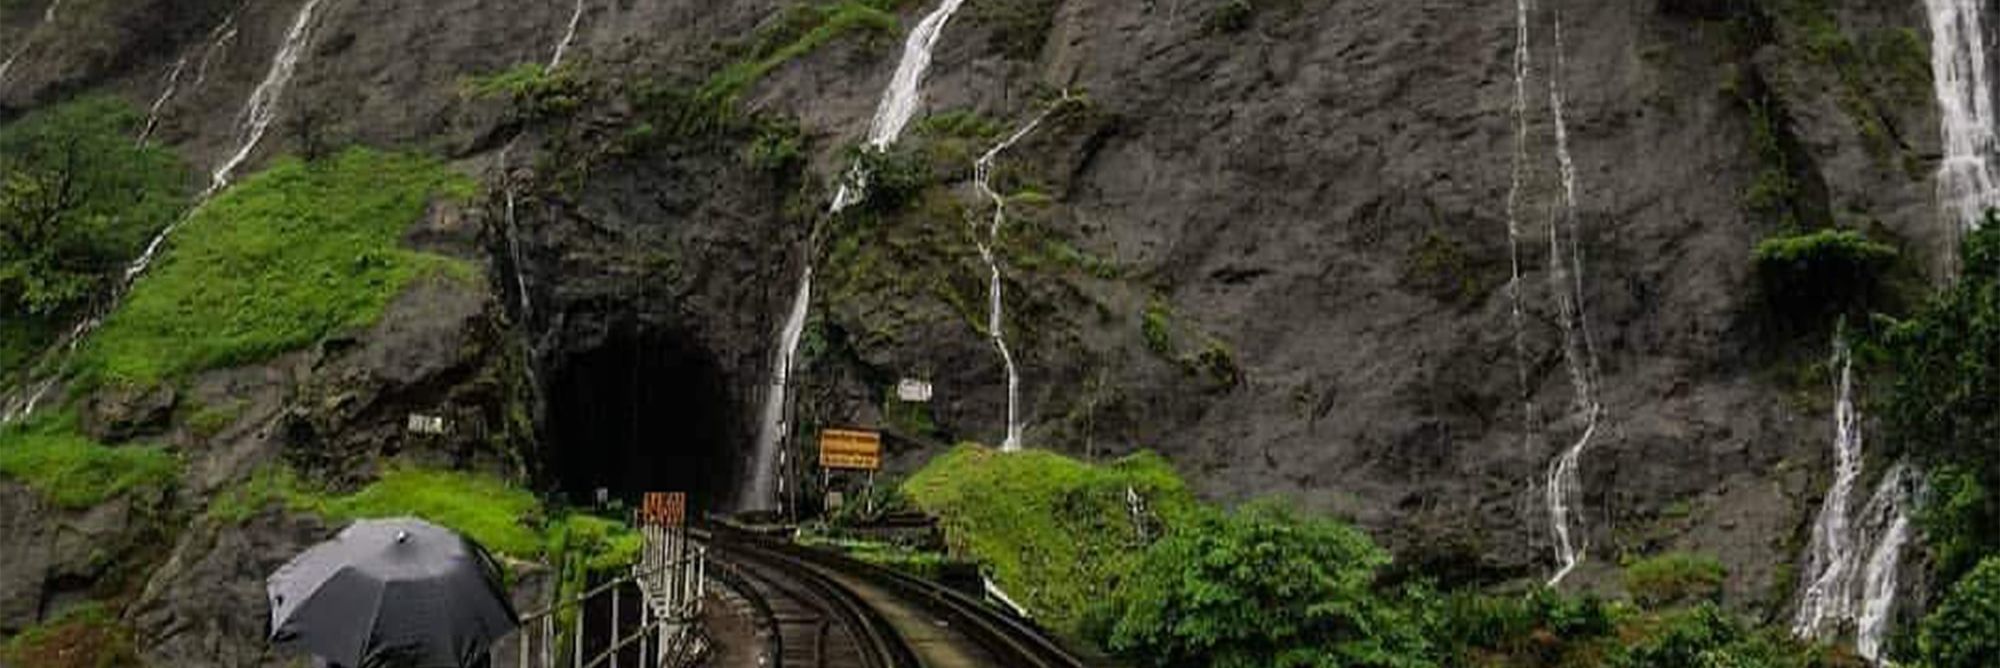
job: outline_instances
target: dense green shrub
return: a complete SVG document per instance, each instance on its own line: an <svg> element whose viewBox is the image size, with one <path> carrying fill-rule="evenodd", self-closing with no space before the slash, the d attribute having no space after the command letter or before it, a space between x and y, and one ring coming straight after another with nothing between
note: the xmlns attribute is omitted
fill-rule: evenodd
<svg viewBox="0 0 2000 668"><path fill-rule="evenodd" d="M1619 617L1614 607L1595 597L1572 597L1544 587L1520 596L1498 596L1463 590L1444 597L1430 616L1435 627L1430 634L1439 647L1443 665L1530 665L1534 666L1601 665L1616 631ZM1508 662L1499 661L1500 656L1516 659Z"/></svg>
<svg viewBox="0 0 2000 668"><path fill-rule="evenodd" d="M1960 281L1919 309L1915 315L1890 327L1882 343L1895 377L1879 412L1891 437L1935 475L1931 497L1922 517L1929 543L1940 547L1942 583L1948 583L1982 557L2000 553L2000 500L1991 490L2000 489L2000 362L2000 262L2000 226L1989 225L1964 239Z"/></svg>
<svg viewBox="0 0 2000 668"><path fill-rule="evenodd" d="M931 166L920 153L909 149L893 147L885 150L876 150L865 147L853 147L846 152L855 166L849 174L849 186L864 194L859 207L865 210L877 213L894 213L904 209L916 201L934 181Z"/></svg>
<svg viewBox="0 0 2000 668"><path fill-rule="evenodd" d="M173 244L85 346L78 362L85 382L153 383L194 371L253 362L372 324L396 295L419 277L440 272L470 278L472 271L461 262L401 248L402 236L439 196L470 197L473 184L430 158L355 149L323 162L284 161L240 183L202 208L177 232Z"/></svg>
<svg viewBox="0 0 2000 668"><path fill-rule="evenodd" d="M1624 583L1627 590L1641 606L1652 608L1670 605L1706 602L1720 602L1727 573L1722 564L1712 556L1674 552L1638 560L1625 568Z"/></svg>
<svg viewBox="0 0 2000 668"><path fill-rule="evenodd" d="M1800 324L1822 324L1821 318L1839 314L1866 315L1866 309L1877 302L1885 274L1897 257L1897 252L1889 246L1868 240L1863 234L1849 230L1820 230L1814 232L1768 238L1757 245L1753 254L1763 286L1776 311Z"/></svg>
<svg viewBox="0 0 2000 668"><path fill-rule="evenodd" d="M192 193L191 175L172 153L151 145L134 144L132 137L144 119L122 102L108 97L90 97L38 111L0 129L0 320L48 316L73 309L99 294L146 245L151 236L181 214Z"/></svg>
<svg viewBox="0 0 2000 668"><path fill-rule="evenodd" d="M1233 668L1427 665L1428 644L1412 615L1375 591L1377 570L1388 562L1388 555L1356 529L1333 521L1299 518L1273 505L1254 505L1232 513L1210 512L1150 547L1128 580L1120 585L1113 600L1116 616L1108 646L1146 665Z"/></svg>
<svg viewBox="0 0 2000 668"><path fill-rule="evenodd" d="M1923 622L1918 641L1920 654L1927 668L1989 668L2000 655L2000 556L1987 558L1956 584L1941 604Z"/></svg>

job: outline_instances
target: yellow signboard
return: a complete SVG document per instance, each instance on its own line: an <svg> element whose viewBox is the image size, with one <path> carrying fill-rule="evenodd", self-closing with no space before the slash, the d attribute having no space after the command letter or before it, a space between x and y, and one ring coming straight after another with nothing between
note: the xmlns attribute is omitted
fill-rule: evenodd
<svg viewBox="0 0 2000 668"><path fill-rule="evenodd" d="M842 429L828 429L822 431L819 441L820 452L819 457L821 468L877 471L881 468L882 454L881 434L874 431Z"/></svg>

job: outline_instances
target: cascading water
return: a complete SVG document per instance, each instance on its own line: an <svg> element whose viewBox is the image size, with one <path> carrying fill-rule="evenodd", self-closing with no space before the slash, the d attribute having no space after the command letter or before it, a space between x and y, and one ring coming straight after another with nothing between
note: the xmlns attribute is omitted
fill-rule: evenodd
<svg viewBox="0 0 2000 668"><path fill-rule="evenodd" d="M1853 488L1862 471L1862 436L1859 414L1855 407L1852 353L1842 334L1835 339L1832 367L1840 370L1836 389L1834 446L1835 474L1814 524L1807 559L1807 581L1792 628L1794 634L1803 637L1816 637L1836 626L1849 615L1849 592L1854 571L1854 551L1850 543L1849 508Z"/></svg>
<svg viewBox="0 0 2000 668"><path fill-rule="evenodd" d="M197 196L189 211L154 235L139 257L129 264L112 294L103 307L80 322L44 355L44 359L72 350L102 322L102 316L114 308L135 280L146 271L172 233L209 199L228 186L234 171L248 159L276 117L279 103L308 41L310 25L321 0L307 0L296 16L279 51L275 55L266 76L252 92L239 119L237 149L211 173L211 184ZM4 402L8 408L0 416L0 423L11 423L31 417L41 397L52 387L54 379L46 378L36 382L37 388L25 396L11 396Z"/></svg>
<svg viewBox="0 0 2000 668"><path fill-rule="evenodd" d="M235 170L248 160L277 116L279 106L310 36L310 28L316 10L323 0L306 0L291 25L264 78L252 92L239 117L237 149L212 172L210 185L198 196L196 207L228 186ZM128 285L148 268L166 239L186 220L185 215L156 234L139 257L128 266L123 281Z"/></svg>
<svg viewBox="0 0 2000 668"><path fill-rule="evenodd" d="M1932 36L1932 67L1940 114L1944 155L1937 176L1937 195L1945 217L1966 230L1980 225L1986 210L2000 204L1992 160L2000 145L1996 145L1994 99L1987 75L1987 51L1980 0L1925 0Z"/></svg>
<svg viewBox="0 0 2000 668"><path fill-rule="evenodd" d="M585 8L585 0L576 0L572 14L567 24L566 31L559 41L547 68L552 71L561 65L567 52L574 42Z"/></svg>
<svg viewBox="0 0 2000 668"><path fill-rule="evenodd" d="M162 92L149 106L146 120L138 137L140 143L146 142L157 128L164 108L182 89L181 83L190 60L189 55L182 55L176 61L166 76ZM196 75L191 87L199 88L206 80L210 65L215 56L236 34L236 13L233 11L211 31L196 69Z"/></svg>
<svg viewBox="0 0 2000 668"><path fill-rule="evenodd" d="M0 63L0 82L4 82L9 72L27 46L27 40L23 39L21 44L9 51L8 55ZM44 10L40 24L36 29L53 23L57 19L59 7L63 4L63 0L52 0Z"/></svg>
<svg viewBox="0 0 2000 668"><path fill-rule="evenodd" d="M1015 361L1005 338L1002 276L996 250L1005 221L1006 199L991 186L992 169L999 155L1036 130L1059 106L1068 100L1066 92L1064 97L1034 117L1031 121L981 156L975 163L975 184L978 190L993 203L994 211L982 241L976 220L968 217L978 252L989 270L989 296L988 335L1002 359L1007 381L1007 411L1006 434L1001 450L1010 452L1021 449L1022 428L1019 417L1019 377Z"/></svg>
<svg viewBox="0 0 2000 668"><path fill-rule="evenodd" d="M1527 85L1532 73L1529 25L1529 18L1532 11L1532 0L1517 0L1517 34L1514 68L1514 92L1513 109L1515 125L1514 153L1506 209L1511 275L1508 288L1511 304L1512 343L1516 354L1518 387L1522 401L1525 439L1531 447L1537 443L1535 428L1537 420L1529 382L1529 366L1525 338L1525 318L1520 241L1522 230L1519 222L1520 200L1532 170L1528 157L1530 126Z"/></svg>
<svg viewBox="0 0 2000 668"><path fill-rule="evenodd" d="M1583 307L1584 295L1581 224L1577 211L1576 171L1570 150L1561 82L1566 63L1560 14L1554 19L1555 65L1549 76L1549 98L1560 184L1558 205L1551 213L1548 226L1550 285L1557 304L1566 367L1572 384L1573 414L1581 418L1582 434L1552 462L1544 485L1559 570L1547 582L1552 586L1559 583L1584 559L1584 545L1571 533L1577 520L1572 517L1582 498L1580 462L1601 424L1603 408L1596 395L1597 359ZM1562 243L1566 231L1569 240L1566 254Z"/></svg>
<svg viewBox="0 0 2000 668"><path fill-rule="evenodd" d="M188 63L188 58L184 56L178 58L166 76L162 92L149 106L146 119L136 141L142 145L147 141L158 125L161 110L177 92L182 74Z"/></svg>
<svg viewBox="0 0 2000 668"><path fill-rule="evenodd" d="M1885 473L1862 516L1862 528L1873 545L1861 576L1856 624L1856 650L1864 658L1879 664L1885 661L1884 644L1889 634L1897 591L1897 575L1903 550L1910 537L1910 519L1907 508L1913 476L1906 465L1898 463Z"/></svg>
<svg viewBox="0 0 2000 668"><path fill-rule="evenodd" d="M790 428L787 409L798 344L801 339L811 298L813 264L810 249L806 251L801 276L785 326L779 331L771 376L760 417L759 430L746 470L751 472L738 503L740 509L760 509L776 502L782 464L777 464L780 443ZM933 49L945 26L965 0L947 0L923 18L907 38L899 64L872 117L867 145L874 150L884 150L897 140L917 109L920 98L920 85L931 63ZM865 197L865 177L857 168L849 171L849 183L841 185L829 207L829 214L837 214Z"/></svg>

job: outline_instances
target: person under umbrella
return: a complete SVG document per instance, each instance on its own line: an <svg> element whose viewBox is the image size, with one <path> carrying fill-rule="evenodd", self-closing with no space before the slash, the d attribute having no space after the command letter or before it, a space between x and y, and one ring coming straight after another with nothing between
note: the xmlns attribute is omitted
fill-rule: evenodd
<svg viewBox="0 0 2000 668"><path fill-rule="evenodd" d="M356 521L331 540L307 549L266 579L270 610L270 641L278 648L309 652L322 664L339 668L474 668L488 665L488 652L495 642L518 626L518 617L501 582L499 565L481 545L448 530L414 518Z"/></svg>

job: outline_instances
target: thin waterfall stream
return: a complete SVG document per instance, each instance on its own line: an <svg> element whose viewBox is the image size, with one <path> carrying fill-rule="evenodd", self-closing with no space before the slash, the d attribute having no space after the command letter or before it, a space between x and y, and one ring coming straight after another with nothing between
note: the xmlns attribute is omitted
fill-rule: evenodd
<svg viewBox="0 0 2000 668"><path fill-rule="evenodd" d="M1863 441L1859 415L1854 402L1855 389L1852 354L1844 335L1837 335L1830 367L1839 369L1834 414L1834 477L1813 525L1806 566L1807 580L1792 627L1793 634L1803 637L1817 637L1848 617L1849 591L1854 570L1854 550L1850 544L1849 513L1852 493L1864 465L1862 454Z"/></svg>
<svg viewBox="0 0 2000 668"><path fill-rule="evenodd" d="M210 199L228 187L235 171L248 160L276 118L282 98L310 38L310 27L323 0L306 0L293 19L284 41L263 78L247 99L238 119L237 146L223 162L211 172L210 183L195 199L188 210L153 236L141 254L128 265L104 304L82 320L44 354L43 360L70 352L100 324L103 318L116 308L133 284L151 265L169 237ZM54 376L30 382L35 387L24 396L9 396L4 403L6 409L0 412L0 423L11 423L31 417L40 400L56 383ZM234 36L233 28L225 36Z"/></svg>
<svg viewBox="0 0 2000 668"><path fill-rule="evenodd" d="M1559 12L1553 18L1554 63L1548 76L1548 98L1559 182L1556 205L1550 211L1547 228L1549 248L1548 265L1550 290L1556 304L1565 367L1572 387L1571 415L1581 426L1580 435L1551 462L1543 485L1558 570L1547 580L1550 587L1560 583L1584 560L1586 542L1574 533L1580 523L1578 507L1583 500L1581 460L1596 437L1605 413L1597 388L1598 362L1588 323L1582 245L1582 225L1578 210L1579 199L1575 164L1570 148L1563 80L1566 67L1565 44ZM1532 4L1520 3L1523 15L1532 11ZM1516 49L1527 50L1525 36ZM1525 52L1517 57L1525 64ZM1525 98L1517 103L1525 107ZM1518 221L1509 224L1518 229Z"/></svg>
<svg viewBox="0 0 2000 668"><path fill-rule="evenodd" d="M789 406L797 353L810 308L813 276L812 250L808 247L804 251L800 278L783 326L778 332L771 372L759 418L757 437L744 469L750 473L737 504L742 509L762 509L776 503L784 491L780 477L787 464L779 447L790 428ZM946 25L965 0L945 0L921 20L906 39L898 66L880 99L870 125L867 147L880 151L894 144L914 115L920 101L920 87L931 63L933 50ZM828 209L829 216L837 214L865 198L866 176L857 165L838 189Z"/></svg>
<svg viewBox="0 0 2000 668"><path fill-rule="evenodd" d="M1022 446L1022 428L1019 412L1019 396L1020 380L1016 363L1005 337L1002 271L997 256L997 249L1006 218L1006 199L992 187L993 168L999 156L1036 130L1052 113L1069 100L1067 91L1062 98L1051 104L1026 124L982 155L975 163L975 184L980 193L993 203L993 214L981 240L977 220L969 217L966 222L972 229L975 246L989 272L989 307L987 327L989 337L1002 360L1006 376L1007 390L1006 434L1002 446L1004 452L1018 451Z"/></svg>
<svg viewBox="0 0 2000 668"><path fill-rule="evenodd" d="M9 50L7 55L4 59L0 59L0 83L4 83L7 76L19 58L25 51L28 45L28 40L24 38L20 44ZM58 11L64 0L52 0L49 5L45 7L41 20L34 30L38 30L42 27L54 23L59 15ZM28 34L32 35L32 31Z"/></svg>

